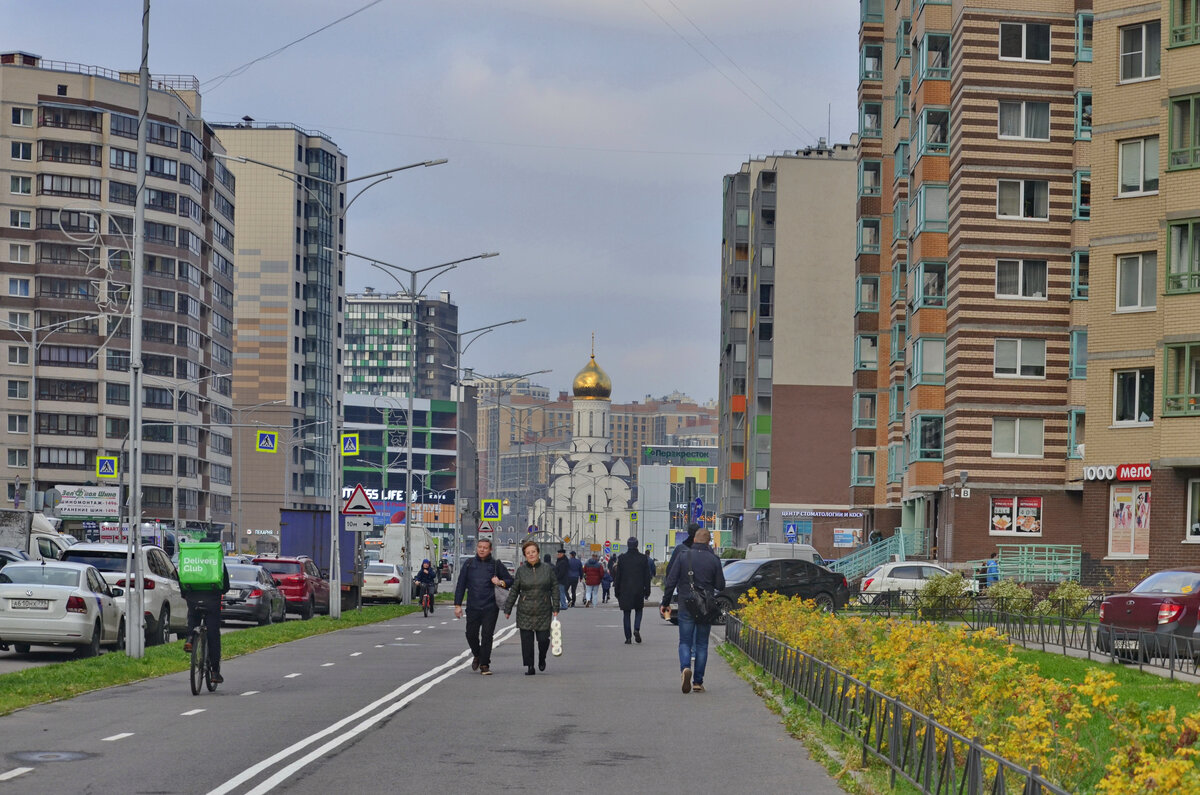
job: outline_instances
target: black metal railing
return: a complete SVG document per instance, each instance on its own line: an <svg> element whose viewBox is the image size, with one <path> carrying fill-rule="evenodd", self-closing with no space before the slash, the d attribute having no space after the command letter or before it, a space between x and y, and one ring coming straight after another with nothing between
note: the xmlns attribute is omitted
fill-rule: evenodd
<svg viewBox="0 0 1200 795"><path fill-rule="evenodd" d="M873 757L888 766L893 788L898 775L926 793L955 793L962 795L1019 791L1029 795L1044 793L1067 795L1067 791L1059 788L1040 775L1035 765L1030 770L988 751L979 741L970 739L818 659L742 623L732 614L726 622L726 641L738 648L781 685L794 700L802 699L821 713L823 724L827 719L861 744L863 763Z"/></svg>
<svg viewBox="0 0 1200 795"><path fill-rule="evenodd" d="M966 593L960 596L924 596L915 591L893 591L880 593L852 593L847 610L853 613L887 617L908 617L921 618L957 616L968 623L977 611L1040 615L1047 618L1064 616L1070 619L1098 618L1100 604L1106 596L1100 594L1090 595L1083 599L1073 598L1053 600L1040 600L1032 596L1024 598L996 597L984 593ZM1044 601L1047 605L1036 614L1031 611Z"/></svg>

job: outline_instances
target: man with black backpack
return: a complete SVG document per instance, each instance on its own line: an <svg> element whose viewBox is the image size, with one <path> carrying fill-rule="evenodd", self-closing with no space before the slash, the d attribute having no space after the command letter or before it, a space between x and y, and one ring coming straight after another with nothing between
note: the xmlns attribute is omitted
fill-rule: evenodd
<svg viewBox="0 0 1200 795"><path fill-rule="evenodd" d="M679 654L681 671L682 693L704 692L703 682L708 652L708 641L715 610L715 594L726 587L721 562L709 547L709 530L699 527L690 546L682 549L674 558L666 575L660 611L664 619L669 619L672 593L678 592Z"/></svg>
<svg viewBox="0 0 1200 795"><path fill-rule="evenodd" d="M511 588L514 577L501 562L492 557L492 544L490 540L482 538L477 541L475 556L466 560L460 568L454 596L454 609L456 618L463 617L463 599L466 595L466 637L473 655L472 670L476 670L483 675L490 675L490 656L493 644L494 634L500 610L495 594L495 587Z"/></svg>

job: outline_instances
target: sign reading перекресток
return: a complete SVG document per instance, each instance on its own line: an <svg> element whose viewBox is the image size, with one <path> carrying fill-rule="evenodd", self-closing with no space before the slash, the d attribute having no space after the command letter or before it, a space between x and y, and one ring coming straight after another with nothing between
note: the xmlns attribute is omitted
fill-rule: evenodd
<svg viewBox="0 0 1200 795"><path fill-rule="evenodd" d="M646 446L642 447L641 464L646 465L658 464L663 465L684 466L717 467L718 455L718 447L704 447L676 446Z"/></svg>

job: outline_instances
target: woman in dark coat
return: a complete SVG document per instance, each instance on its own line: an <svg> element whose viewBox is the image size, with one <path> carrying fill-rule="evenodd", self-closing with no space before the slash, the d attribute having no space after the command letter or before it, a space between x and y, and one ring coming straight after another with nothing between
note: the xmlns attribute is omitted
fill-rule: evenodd
<svg viewBox="0 0 1200 795"><path fill-rule="evenodd" d="M526 562L517 568L513 584L504 605L505 618L510 617L514 604L517 608L517 625L520 632L523 660L527 668L526 675L534 675L534 640L536 635L539 654L537 667L544 672L546 666L546 657L550 644L550 631L552 618L556 618L559 611L558 586L557 576L554 568L540 559L540 548L536 541L528 540L521 546Z"/></svg>
<svg viewBox="0 0 1200 795"><path fill-rule="evenodd" d="M619 556L613 571L614 588L619 606L623 612L625 639L626 645L631 643L631 636L641 643L640 627L645 600L650 596L651 584L651 576L648 557L638 550L638 539L630 537L627 544L628 551ZM635 620L631 633L630 611L634 613Z"/></svg>

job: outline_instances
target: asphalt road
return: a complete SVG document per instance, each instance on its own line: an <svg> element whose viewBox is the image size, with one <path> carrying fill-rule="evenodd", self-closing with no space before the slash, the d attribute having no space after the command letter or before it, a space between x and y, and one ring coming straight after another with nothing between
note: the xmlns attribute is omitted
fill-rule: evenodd
<svg viewBox="0 0 1200 795"><path fill-rule="evenodd" d="M775 791L842 792L717 654L710 654L705 693L681 694L677 658L677 631L648 610L643 623L644 644L624 645L619 612L612 605L563 612L565 652L543 673L525 677L514 627L502 618L490 678L471 673L460 621L444 605L428 619L413 616L310 638L224 662L225 683L214 693L191 696L185 673L88 694L68 701L34 707L0 718L0 792L261 793L265 792L314 793L446 789L465 794L528 788L552 791L580 789L646 793Z"/></svg>

